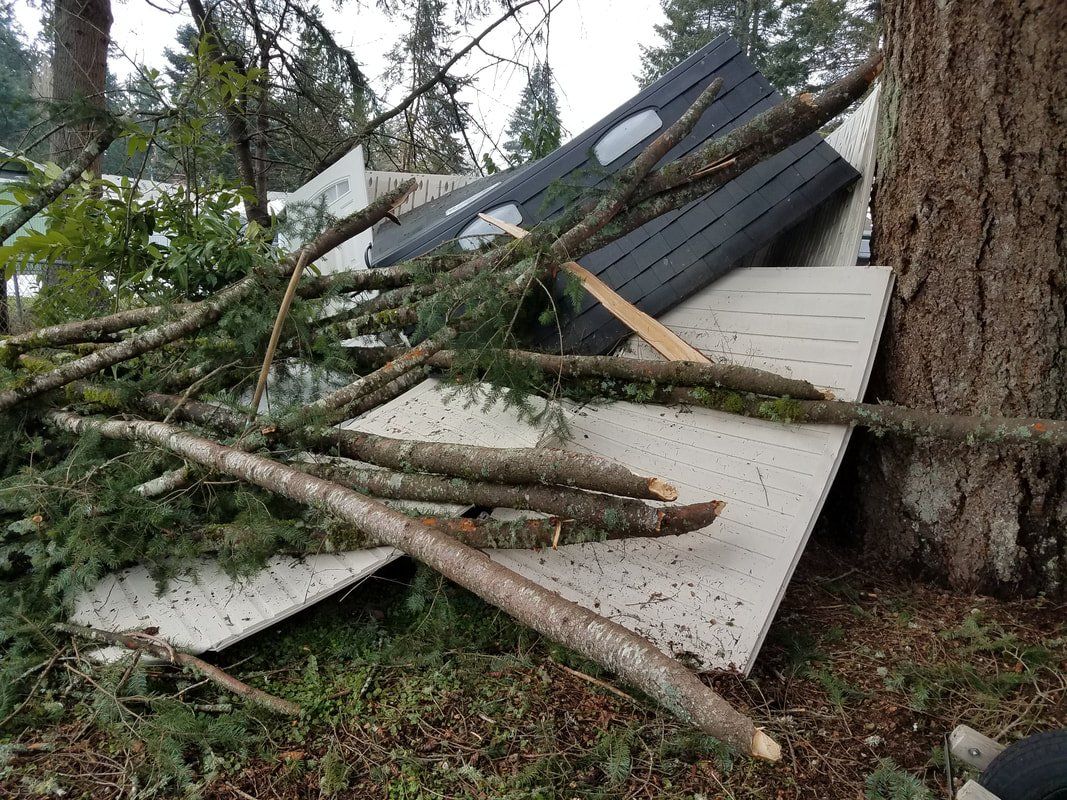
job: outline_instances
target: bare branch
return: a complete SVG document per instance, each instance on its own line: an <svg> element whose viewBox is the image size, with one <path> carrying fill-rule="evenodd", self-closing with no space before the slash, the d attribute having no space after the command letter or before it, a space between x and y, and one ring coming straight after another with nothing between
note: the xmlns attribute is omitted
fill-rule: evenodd
<svg viewBox="0 0 1067 800"><path fill-rule="evenodd" d="M191 669L217 685L253 703L276 713L291 716L298 716L302 713L299 705L262 691L231 676L219 668L193 655L176 649L164 639L141 632L116 633L93 628L65 623L55 623L52 628L61 632L98 642L125 647L132 650L143 651L174 665Z"/></svg>
<svg viewBox="0 0 1067 800"><path fill-rule="evenodd" d="M407 110L416 100L445 79L452 67L472 51L495 29L515 16L523 8L540 2L540 0L526 0L509 7L508 11L488 26L465 46L454 53L450 59L433 75L417 86L404 98L391 108L375 116L362 127L359 132L338 144L318 163L308 171L306 178L325 170L362 142L373 132L387 122Z"/></svg>

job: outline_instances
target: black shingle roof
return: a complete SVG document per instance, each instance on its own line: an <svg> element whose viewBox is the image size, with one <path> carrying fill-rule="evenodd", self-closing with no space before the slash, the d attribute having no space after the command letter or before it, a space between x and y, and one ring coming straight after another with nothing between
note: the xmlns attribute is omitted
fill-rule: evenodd
<svg viewBox="0 0 1067 800"><path fill-rule="evenodd" d="M816 133L756 166L709 195L649 223L620 240L581 259L583 265L648 314L659 315L730 270L808 214L834 192L857 178L859 174ZM383 229L373 242L372 263L381 267L418 255L456 236L481 213L512 202L520 208L524 227L530 227L558 212L565 201L551 199L550 187L555 183L586 186L611 179L609 174L625 166L659 131L652 133L604 170L597 163L591 149L614 125L645 109L655 108L665 128L679 117L714 78L721 77L725 83L721 92L690 135L664 158L670 161L741 124L782 100L729 36L720 36L582 134L539 161L471 183L401 217L401 226ZM565 309L564 344L569 352L605 352L629 332L589 296L578 310ZM450 214L444 213L471 197L478 198ZM545 338L558 343L555 330Z"/></svg>

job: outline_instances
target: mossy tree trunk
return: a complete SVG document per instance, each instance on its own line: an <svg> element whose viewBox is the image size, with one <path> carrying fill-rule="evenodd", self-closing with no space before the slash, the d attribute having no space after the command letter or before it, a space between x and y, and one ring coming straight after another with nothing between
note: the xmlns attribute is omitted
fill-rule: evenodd
<svg viewBox="0 0 1067 800"><path fill-rule="evenodd" d="M886 50L878 183L874 216L874 259L894 267L898 279L871 392L875 397L943 413L1067 418L1067 251L1064 188L1067 177L1067 4L1034 0L888 0L883 4ZM909 564L962 590L1063 592L1067 579L1067 458L1062 451L1009 446L978 449L888 437L864 443L856 501L868 550L882 561Z"/></svg>

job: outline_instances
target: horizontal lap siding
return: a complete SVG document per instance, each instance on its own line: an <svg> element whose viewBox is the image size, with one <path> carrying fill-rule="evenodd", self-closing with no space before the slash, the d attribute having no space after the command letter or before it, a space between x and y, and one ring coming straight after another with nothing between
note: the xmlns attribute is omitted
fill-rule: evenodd
<svg viewBox="0 0 1067 800"><path fill-rule="evenodd" d="M196 652L221 649L272 624L362 579L399 555L393 548L383 547L347 553L314 555L300 560L279 555L270 559L266 568L253 576L235 581L223 572L217 562L203 560L192 575L172 579L166 592L156 597L156 583L144 566L134 567L106 578L77 601L72 620L77 623L109 630L137 630L152 626L159 627L159 635L178 647Z"/></svg>
<svg viewBox="0 0 1067 800"><path fill-rule="evenodd" d="M846 443L849 430L843 426L786 426L697 408L685 409L618 403L573 409L570 416L572 439L563 446L610 457L643 474L655 474L677 485L680 503L722 499L727 503L722 516L706 530L664 539L634 539L563 547L555 552L505 551L492 555L533 578L647 636L670 652L694 655L704 667L748 670L770 623L785 586L806 541ZM885 269L738 269L659 318L663 323L718 360L758 364L824 385L821 379L831 378L840 396L853 399L861 394L884 311L891 276ZM793 338L775 315L785 308L800 311ZM628 352L654 358L643 342L630 342ZM725 330L731 346L721 348Z"/></svg>

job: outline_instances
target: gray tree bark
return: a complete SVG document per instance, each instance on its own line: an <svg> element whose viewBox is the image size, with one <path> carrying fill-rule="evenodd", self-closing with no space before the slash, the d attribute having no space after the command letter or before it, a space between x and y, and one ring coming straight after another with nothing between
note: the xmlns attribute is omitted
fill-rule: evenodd
<svg viewBox="0 0 1067 800"><path fill-rule="evenodd" d="M897 281L872 390L874 397L940 413L1063 418L1067 416L1067 220L1064 197L1067 173L1067 4L1034 0L984 0L978 3L889 0L883 3L886 52L878 183L874 220L874 260L894 267ZM856 502L868 552L882 563L909 565L962 590L1063 592L1067 579L1067 458L1063 451L1007 446L974 449L889 438L867 441L862 453Z"/></svg>

